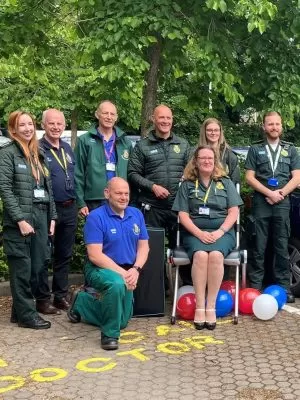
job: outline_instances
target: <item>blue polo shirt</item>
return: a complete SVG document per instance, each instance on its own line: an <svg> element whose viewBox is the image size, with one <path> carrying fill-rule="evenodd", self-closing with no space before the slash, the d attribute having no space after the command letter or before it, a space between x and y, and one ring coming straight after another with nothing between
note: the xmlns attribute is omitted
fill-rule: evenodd
<svg viewBox="0 0 300 400"><path fill-rule="evenodd" d="M53 146L43 137L39 142L40 146L42 147L45 152L49 167L50 168L53 194L55 202L62 202L76 198L75 192L74 181L74 167L75 165L74 154L69 144L60 139L59 144L59 149ZM63 163L62 149L64 149L65 156L66 158L67 170L70 180L70 187L68 188L66 184L66 174L64 170L52 153L51 149L54 151L59 159Z"/></svg>
<svg viewBox="0 0 300 400"><path fill-rule="evenodd" d="M103 244L103 253L112 259L119 265L126 264L135 264L138 242L140 240L148 240L149 236L146 227L143 215L139 209L129 206L125 209L125 213L123 219L110 208L109 203L94 210L88 215L84 228L84 240L86 245L91 244Z"/></svg>

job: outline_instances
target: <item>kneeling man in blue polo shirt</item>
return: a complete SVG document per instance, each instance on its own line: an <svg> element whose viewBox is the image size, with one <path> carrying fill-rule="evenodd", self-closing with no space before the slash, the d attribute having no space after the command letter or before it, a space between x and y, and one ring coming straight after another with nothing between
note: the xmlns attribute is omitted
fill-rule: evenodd
<svg viewBox="0 0 300 400"><path fill-rule="evenodd" d="M147 259L149 250L148 237L143 215L139 209L128 206L129 198L129 185L123 178L113 177L104 192L107 203L91 212L88 216L84 228L84 238L87 249L88 258L85 268L85 277L87 282L99 294L96 299L92 294L82 291L74 292L68 316L72 322L80 322L82 318L84 321L100 327L101 331L101 347L106 350L116 350L118 346L118 340L120 336L120 330L126 327L132 315L133 297L133 291L136 287L141 270Z"/></svg>

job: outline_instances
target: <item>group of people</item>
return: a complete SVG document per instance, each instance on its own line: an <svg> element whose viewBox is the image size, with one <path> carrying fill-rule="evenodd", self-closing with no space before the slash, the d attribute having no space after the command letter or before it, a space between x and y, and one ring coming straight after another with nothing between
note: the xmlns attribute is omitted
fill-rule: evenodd
<svg viewBox="0 0 300 400"><path fill-rule="evenodd" d="M22 327L44 330L52 325L38 314L60 314L64 309L73 323L84 321L100 327L102 348L108 350L117 349L120 332L127 324L132 314L133 293L149 252L147 226L164 227L170 248L176 246L177 217L183 227L182 241L191 261L190 272L196 295L196 310L194 319L195 329L214 329L216 325L216 299L224 274L223 260L235 246L234 227L242 201L235 187L240 181L239 159L226 142L221 124L216 118L209 118L201 125L198 147L193 150L187 141L172 132L173 116L169 107L159 104L152 114L153 130L133 147L125 134L115 125L118 117L116 107L111 101L102 101L95 112L99 124L78 138L74 151L60 137L65 127L65 118L61 111L53 109L44 110L41 122L46 134L37 142L35 120L29 113L17 111L9 115L8 128L11 140L0 149L0 194L3 204L3 244L8 262L13 303L11 321ZM264 255L271 223L274 228L274 277L276 282L286 288L290 303L294 300L289 290L289 271L287 243L289 235L289 195L300 183L300 159L293 145L281 140L282 128L281 116L276 112L269 112L263 117L264 140L250 147L245 166L247 183L254 189L252 221L254 225L254 256L249 275L250 286L262 289L264 273ZM96 291L98 295L82 290L75 291L68 299L68 272L77 224L77 212L86 219L84 233L87 255L84 271L86 284ZM51 257L53 268L52 291L48 282L48 267ZM188 279L187 269L182 269L182 280ZM134 195L130 206L130 189Z"/></svg>

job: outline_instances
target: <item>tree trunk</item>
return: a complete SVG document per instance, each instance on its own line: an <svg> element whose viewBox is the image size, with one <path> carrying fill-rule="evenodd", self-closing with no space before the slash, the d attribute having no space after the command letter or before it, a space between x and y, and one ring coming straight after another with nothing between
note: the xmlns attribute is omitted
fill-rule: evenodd
<svg viewBox="0 0 300 400"><path fill-rule="evenodd" d="M162 50L162 39L158 37L157 43L153 44L148 50L148 59L150 67L146 74L144 86L143 91L142 108L141 117L141 136L144 137L147 135L149 127L151 123L151 118L155 105L156 107L158 83L159 67Z"/></svg>
<svg viewBox="0 0 300 400"><path fill-rule="evenodd" d="M77 136L78 112L76 108L71 112L71 145L72 149L74 149L76 142Z"/></svg>

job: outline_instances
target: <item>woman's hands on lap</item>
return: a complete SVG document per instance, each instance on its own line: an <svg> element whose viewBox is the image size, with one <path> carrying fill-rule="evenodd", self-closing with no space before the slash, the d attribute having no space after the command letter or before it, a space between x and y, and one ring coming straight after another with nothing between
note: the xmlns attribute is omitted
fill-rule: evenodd
<svg viewBox="0 0 300 400"><path fill-rule="evenodd" d="M214 243L224 235L224 232L218 229L218 230L211 232L204 231L200 231L197 237L198 237L199 240L206 244L209 244Z"/></svg>

